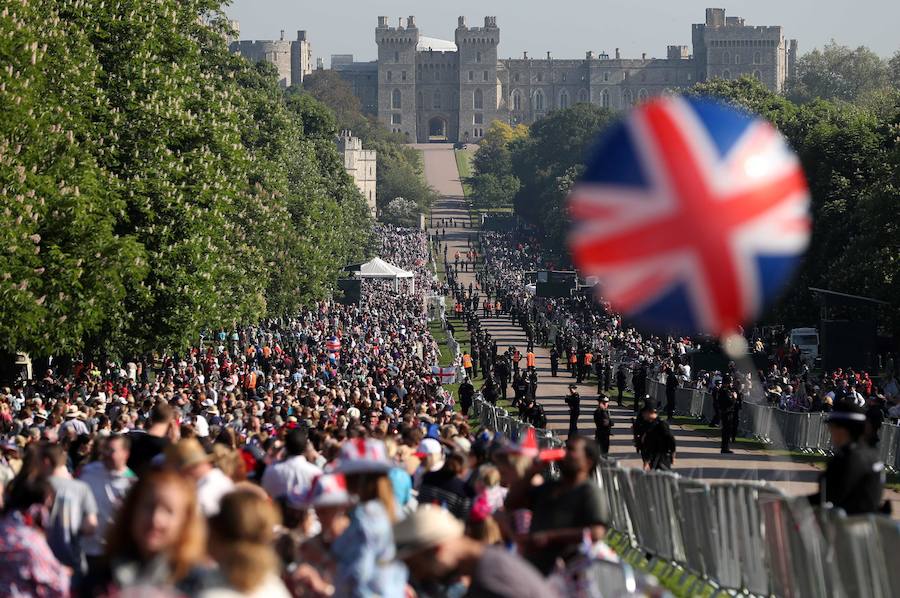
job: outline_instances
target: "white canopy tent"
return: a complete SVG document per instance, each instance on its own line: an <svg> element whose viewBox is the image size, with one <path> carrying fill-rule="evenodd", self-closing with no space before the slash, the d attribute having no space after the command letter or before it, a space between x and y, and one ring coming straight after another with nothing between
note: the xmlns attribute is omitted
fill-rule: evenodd
<svg viewBox="0 0 900 598"><path fill-rule="evenodd" d="M393 279L395 291L399 289L399 279L409 279L410 283L410 292L414 292L415 288L414 273L404 270L389 263L377 257L359 266L359 269L355 271L355 276L359 278L378 279Z"/></svg>

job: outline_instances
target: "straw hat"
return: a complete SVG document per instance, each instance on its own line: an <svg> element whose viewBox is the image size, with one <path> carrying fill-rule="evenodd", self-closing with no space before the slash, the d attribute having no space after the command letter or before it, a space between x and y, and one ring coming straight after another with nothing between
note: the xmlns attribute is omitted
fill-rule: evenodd
<svg viewBox="0 0 900 598"><path fill-rule="evenodd" d="M180 470L186 469L202 463L208 462L212 460L212 456L206 453L206 452L198 440L194 438L181 439L178 443L169 446L166 450L165 455L165 463L170 466Z"/></svg>
<svg viewBox="0 0 900 598"><path fill-rule="evenodd" d="M85 414L78 409L76 405L69 405L66 410L65 417L67 419L72 419L81 417L85 417Z"/></svg>
<svg viewBox="0 0 900 598"><path fill-rule="evenodd" d="M424 504L406 518L394 526L394 538L397 548L396 555L398 559L403 559L447 541L457 539L463 536L465 526L458 519L441 507L429 504Z"/></svg>

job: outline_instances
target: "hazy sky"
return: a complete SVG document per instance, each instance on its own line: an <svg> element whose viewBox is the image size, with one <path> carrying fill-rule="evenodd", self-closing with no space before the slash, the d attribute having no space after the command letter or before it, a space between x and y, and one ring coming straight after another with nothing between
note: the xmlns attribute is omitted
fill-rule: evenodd
<svg viewBox="0 0 900 598"><path fill-rule="evenodd" d="M727 15L744 17L749 25L783 25L786 38L798 38L801 54L832 39L850 46L866 45L885 57L900 49L900 0L610 0L392 0L233 0L226 12L240 22L242 39L277 39L284 28L286 39L296 39L296 30L307 29L315 58L321 57L329 64L331 54L352 53L358 61L376 58L374 32L379 14L389 16L391 25L396 25L398 16L415 15L420 34L452 40L458 16L467 15L469 26L483 25L484 15L496 16L501 32L500 57L519 57L525 50L533 57L544 56L548 50L556 58L582 58L586 50L613 52L616 47L621 48L623 57L639 57L642 52L654 57L665 57L667 44L691 44L691 23L703 22L706 6L725 7Z"/></svg>

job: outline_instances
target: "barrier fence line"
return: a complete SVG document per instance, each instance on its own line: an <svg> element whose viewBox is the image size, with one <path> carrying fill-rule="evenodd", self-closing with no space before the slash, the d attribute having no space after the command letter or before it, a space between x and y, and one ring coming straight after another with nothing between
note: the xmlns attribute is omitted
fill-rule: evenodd
<svg viewBox="0 0 900 598"><path fill-rule="evenodd" d="M900 549L900 523L879 515L846 517L840 512L812 509L803 497L789 497L775 487L756 482L709 484L668 472L650 472L622 467L613 460L604 460L593 473L611 529L628 539L628 551L651 556L659 561L695 575L698 581L688 592L700 591L700 585L713 584L720 594L744 593L748 595L793 598L828 596L839 598L867 597L884 598L900 595L900 568L894 564ZM795 434L787 444L826 452L831 449L823 440L821 414L788 412L771 407L745 403L742 425L755 437L772 442L784 432ZM473 401L474 414L482 426L512 439L520 438L530 426L477 395ZM680 389L676 394L676 410L694 417L712 417L709 395L695 389ZM897 426L886 426L882 439L882 454L896 458ZM537 429L540 446L562 446L562 442L553 431ZM666 390L653 387L651 397Z"/></svg>
<svg viewBox="0 0 900 598"><path fill-rule="evenodd" d="M830 436L826 422L826 414L818 412L800 412L786 411L776 407L744 401L738 415L738 432L742 436L754 439L776 449L794 450L810 454L830 455L832 451ZM710 394L700 389L678 388L675 394L675 413L707 422L712 421L716 412L714 402ZM889 423L882 425L878 447L880 459L889 473L900 472L900 426ZM661 409L666 403L665 385L648 375L647 393ZM633 370L625 365L626 380L630 382Z"/></svg>

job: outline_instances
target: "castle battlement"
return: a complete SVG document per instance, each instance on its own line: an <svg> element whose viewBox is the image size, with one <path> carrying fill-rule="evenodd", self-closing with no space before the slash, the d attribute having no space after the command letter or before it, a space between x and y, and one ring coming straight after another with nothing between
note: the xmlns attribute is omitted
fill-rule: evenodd
<svg viewBox="0 0 900 598"><path fill-rule="evenodd" d="M704 22L691 25L691 45L668 45L663 57L623 57L617 47L613 53L587 51L582 58L531 57L524 51L519 58L499 59L500 29L494 16L485 16L483 25L469 27L465 16L459 17L452 41L421 35L413 16L390 23L388 17L379 17L375 35L378 46L377 76L357 65L337 69L352 85L365 106L374 106L380 123L392 131L405 135L411 142L447 141L480 141L492 121L499 120L512 124L531 123L554 111L583 102L621 111L659 95L670 93L710 79L758 78L769 89L779 92L796 68L797 42L784 39L781 26L748 25L742 17L726 16L724 8L708 8Z"/></svg>

